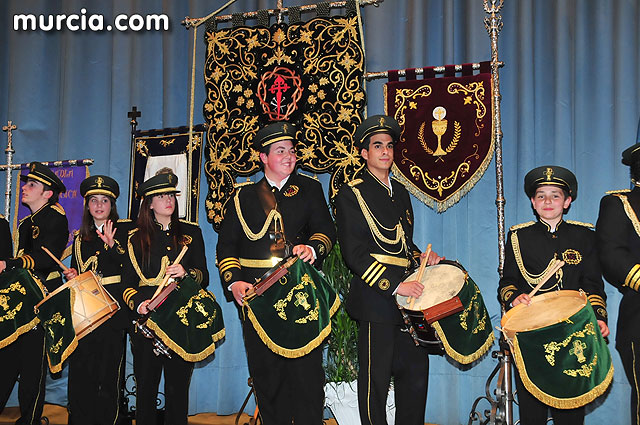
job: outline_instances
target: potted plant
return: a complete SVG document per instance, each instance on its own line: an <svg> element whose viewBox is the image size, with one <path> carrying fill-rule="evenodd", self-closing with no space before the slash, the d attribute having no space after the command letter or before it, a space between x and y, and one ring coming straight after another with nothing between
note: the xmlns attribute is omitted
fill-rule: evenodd
<svg viewBox="0 0 640 425"><path fill-rule="evenodd" d="M347 314L344 304L353 275L343 260L339 244L337 242L323 264L323 271L327 279L340 298L342 305L332 318L332 330L328 342L325 366L327 382L325 386L325 404L331 411L339 425L360 425L360 421L358 409L357 390L358 360L357 348L358 332L358 324ZM387 404L387 417L388 423L394 423L395 407L393 403L393 392L391 388Z"/></svg>

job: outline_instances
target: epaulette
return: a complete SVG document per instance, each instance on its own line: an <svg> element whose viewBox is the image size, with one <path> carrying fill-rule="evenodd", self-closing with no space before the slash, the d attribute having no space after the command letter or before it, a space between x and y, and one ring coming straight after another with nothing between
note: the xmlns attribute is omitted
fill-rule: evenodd
<svg viewBox="0 0 640 425"><path fill-rule="evenodd" d="M235 183L234 186L234 188L237 188L252 184L256 183L252 181L247 181L245 182L239 183Z"/></svg>
<svg viewBox="0 0 640 425"><path fill-rule="evenodd" d="M180 222L188 224L195 226L198 226L198 224L194 222L189 221L184 219L179 219Z"/></svg>
<svg viewBox="0 0 640 425"><path fill-rule="evenodd" d="M51 208L56 211L60 214L62 215L66 215L66 214L63 207L58 203L51 205Z"/></svg>
<svg viewBox="0 0 640 425"><path fill-rule="evenodd" d="M529 221L520 224L514 225L510 227L510 230L513 231L528 227L535 224L537 222L533 221Z"/></svg>
<svg viewBox="0 0 640 425"><path fill-rule="evenodd" d="M139 230L137 227L128 231L128 235L130 236L137 232Z"/></svg>
<svg viewBox="0 0 640 425"><path fill-rule="evenodd" d="M310 179L317 181L319 181L317 175L310 175L300 172L296 173L300 176L303 176Z"/></svg>
<svg viewBox="0 0 640 425"><path fill-rule="evenodd" d="M613 190L604 192L609 195L609 194L626 193L630 192L632 190L628 189L621 189L617 190Z"/></svg>
<svg viewBox="0 0 640 425"><path fill-rule="evenodd" d="M129 219L118 219L117 222L120 223L130 223L134 221L130 219Z"/></svg>
<svg viewBox="0 0 640 425"><path fill-rule="evenodd" d="M566 220L567 223L581 226L593 229L595 226L591 223L581 222L573 220Z"/></svg>
<svg viewBox="0 0 640 425"><path fill-rule="evenodd" d="M4 215L0 214L0 219L5 219Z"/></svg>
<svg viewBox="0 0 640 425"><path fill-rule="evenodd" d="M353 187L363 182L363 179L357 178L359 179L354 179L348 182L348 185L351 187Z"/></svg>

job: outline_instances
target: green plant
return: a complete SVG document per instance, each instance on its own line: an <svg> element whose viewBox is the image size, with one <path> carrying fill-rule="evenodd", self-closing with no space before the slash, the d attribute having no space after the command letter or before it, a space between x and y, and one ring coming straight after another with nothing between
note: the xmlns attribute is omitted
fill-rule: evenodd
<svg viewBox="0 0 640 425"><path fill-rule="evenodd" d="M323 264L323 271L327 279L333 288L338 294L342 303L339 309L332 318L332 331L328 343L325 371L328 382L351 382L357 378L358 369L357 348L358 327L356 322L349 317L344 306L344 301L349 290L350 282L353 276L342 258L340 246L337 242Z"/></svg>

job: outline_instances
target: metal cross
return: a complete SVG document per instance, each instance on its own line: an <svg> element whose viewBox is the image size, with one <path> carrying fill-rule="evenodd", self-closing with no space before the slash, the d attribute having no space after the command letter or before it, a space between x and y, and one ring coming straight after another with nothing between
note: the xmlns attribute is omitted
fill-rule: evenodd
<svg viewBox="0 0 640 425"><path fill-rule="evenodd" d="M8 142L7 149L5 150L6 152L13 151L12 146L12 130L18 129L17 128L17 126L13 124L11 120L7 121L7 125L2 127L3 131L7 132Z"/></svg>

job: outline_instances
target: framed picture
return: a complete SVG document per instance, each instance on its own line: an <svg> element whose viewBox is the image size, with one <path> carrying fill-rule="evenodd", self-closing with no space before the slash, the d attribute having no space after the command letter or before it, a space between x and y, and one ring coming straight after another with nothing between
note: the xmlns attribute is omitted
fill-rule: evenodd
<svg viewBox="0 0 640 425"><path fill-rule="evenodd" d="M179 217L198 224L198 211L200 187L200 173L202 153L202 143L205 129L203 124L194 126L191 142L187 127L142 131L138 131L134 134L132 150L132 159L130 175L130 183L128 217L134 221L137 217L141 199L137 194L137 188L142 182L159 173L170 171L178 177L178 184L177 188L180 192L177 197L177 204Z"/></svg>

